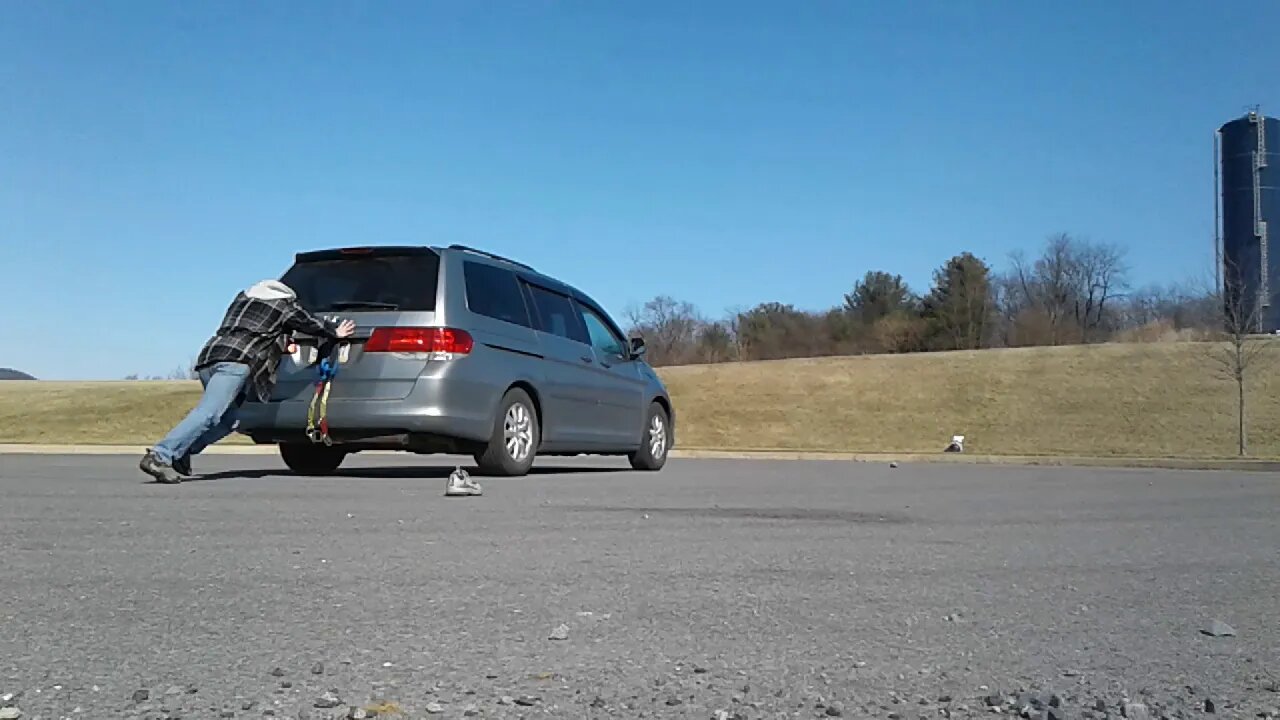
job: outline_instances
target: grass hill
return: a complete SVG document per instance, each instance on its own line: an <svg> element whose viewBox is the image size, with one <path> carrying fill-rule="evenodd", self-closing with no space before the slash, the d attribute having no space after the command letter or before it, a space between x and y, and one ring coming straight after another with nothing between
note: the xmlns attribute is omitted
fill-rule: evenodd
<svg viewBox="0 0 1280 720"><path fill-rule="evenodd" d="M1236 389L1210 354L1221 347L1203 343L1165 343L1159 344L1105 345L817 359L674 368L663 373L680 410L680 445L714 448L807 449L859 452L940 452L953 434L966 435L965 452L985 454L1044 454L1098 456L1234 456L1236 452ZM1258 360L1246 385L1251 455L1280 456L1280 386L1270 354L1278 349Z"/></svg>
<svg viewBox="0 0 1280 720"><path fill-rule="evenodd" d="M1161 343L807 359L665 368L660 372L672 391L678 414L678 447L735 450L815 450L849 452L939 452L953 434L965 434L967 453L1155 457L1230 457L1236 455L1235 388L1209 354L1218 346L1202 343ZM42 382L0 383L0 442L145 444L156 440L196 402L198 383L164 381L83 383ZM1275 378L1280 349L1269 350L1252 370L1246 389L1251 456L1280 458L1280 380Z"/></svg>
<svg viewBox="0 0 1280 720"><path fill-rule="evenodd" d="M26 373L10 368L0 368L0 380L35 380L35 377Z"/></svg>

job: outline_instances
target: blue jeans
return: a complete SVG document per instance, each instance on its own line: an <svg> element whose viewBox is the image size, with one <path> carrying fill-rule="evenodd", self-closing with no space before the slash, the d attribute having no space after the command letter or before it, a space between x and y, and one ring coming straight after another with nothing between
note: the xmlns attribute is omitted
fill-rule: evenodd
<svg viewBox="0 0 1280 720"><path fill-rule="evenodd" d="M234 431L238 421L238 409L243 400L251 368L245 364L223 362L201 369L198 373L205 392L195 408L162 440L153 449L156 459L170 465L177 459L199 454L202 450L226 437Z"/></svg>

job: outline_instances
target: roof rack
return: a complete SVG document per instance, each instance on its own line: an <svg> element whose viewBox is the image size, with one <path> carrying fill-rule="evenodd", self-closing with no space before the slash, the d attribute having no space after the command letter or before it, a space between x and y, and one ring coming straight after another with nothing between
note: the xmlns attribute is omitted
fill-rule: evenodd
<svg viewBox="0 0 1280 720"><path fill-rule="evenodd" d="M521 262L490 252L459 244L451 244L448 249L468 252L515 265L531 271L536 272L531 266Z"/></svg>

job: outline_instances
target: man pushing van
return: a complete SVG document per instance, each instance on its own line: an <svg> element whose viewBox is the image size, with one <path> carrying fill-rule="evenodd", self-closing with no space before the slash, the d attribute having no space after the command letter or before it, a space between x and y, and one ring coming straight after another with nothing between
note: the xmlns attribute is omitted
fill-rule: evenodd
<svg viewBox="0 0 1280 720"><path fill-rule="evenodd" d="M251 395L262 402L268 401L277 377L278 364L288 345L290 332L298 332L333 340L347 338L354 332L355 324L350 319L335 323L313 315L300 305L294 290L278 280L264 280L237 294L231 303L217 331L203 347L195 366L204 390L202 398L193 410L160 441L146 452L139 465L140 469L161 483L175 484L191 474L190 458L229 435L237 426L238 407Z"/></svg>

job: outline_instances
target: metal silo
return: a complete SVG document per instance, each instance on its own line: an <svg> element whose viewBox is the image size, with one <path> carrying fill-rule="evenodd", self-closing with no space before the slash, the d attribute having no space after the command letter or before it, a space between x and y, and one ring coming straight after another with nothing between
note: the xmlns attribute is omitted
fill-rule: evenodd
<svg viewBox="0 0 1280 720"><path fill-rule="evenodd" d="M1217 170L1221 172L1217 197L1220 204L1220 228L1219 269L1226 308L1240 307L1256 322L1254 331L1272 333L1280 329L1280 247L1269 242L1280 236L1280 122L1254 111L1221 126L1216 135Z"/></svg>

